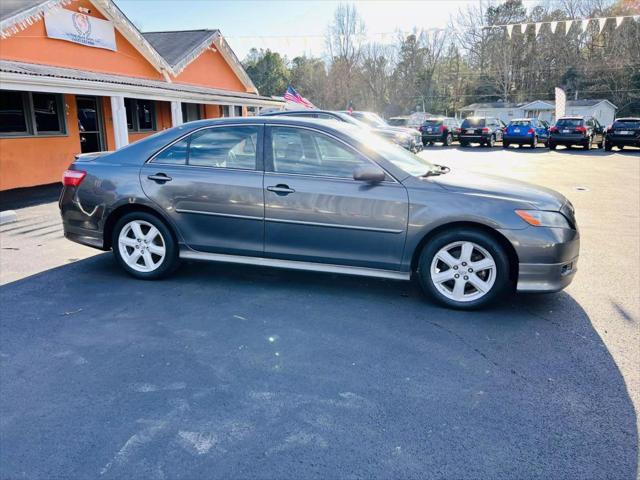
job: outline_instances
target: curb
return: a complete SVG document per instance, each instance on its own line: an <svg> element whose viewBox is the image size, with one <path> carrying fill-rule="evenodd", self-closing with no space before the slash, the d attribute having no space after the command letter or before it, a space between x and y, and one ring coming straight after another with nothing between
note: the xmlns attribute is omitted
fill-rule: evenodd
<svg viewBox="0 0 640 480"><path fill-rule="evenodd" d="M0 225L4 225L10 223L18 221L16 212L13 210L6 210L0 212Z"/></svg>

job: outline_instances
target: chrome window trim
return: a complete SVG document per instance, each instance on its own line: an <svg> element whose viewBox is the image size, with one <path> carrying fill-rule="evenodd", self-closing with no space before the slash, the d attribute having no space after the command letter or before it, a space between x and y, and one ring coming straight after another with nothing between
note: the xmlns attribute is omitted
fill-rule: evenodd
<svg viewBox="0 0 640 480"><path fill-rule="evenodd" d="M260 172L263 171L256 168L250 169L220 167L204 166L184 164L153 162L154 159L161 153L175 144L189 136L202 130L236 126L251 126L264 127L264 123L230 123L228 124L203 126L185 133L184 134L163 147L152 155L145 161L144 165L148 164L181 167L208 168L227 170L231 170L251 172ZM258 161L256 152L256 162Z"/></svg>

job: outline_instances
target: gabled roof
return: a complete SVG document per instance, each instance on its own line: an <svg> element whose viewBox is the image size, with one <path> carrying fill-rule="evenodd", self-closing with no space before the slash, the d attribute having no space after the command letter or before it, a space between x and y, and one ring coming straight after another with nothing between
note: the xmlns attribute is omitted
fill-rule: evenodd
<svg viewBox="0 0 640 480"><path fill-rule="evenodd" d="M143 32L142 34L173 68L177 69L183 61L195 53L200 51L203 44L209 45L213 43L215 33L219 30L205 30L170 31L148 32Z"/></svg>
<svg viewBox="0 0 640 480"><path fill-rule="evenodd" d="M506 102L473 103L460 109L460 111L472 111L480 109L497 108L526 108L538 102L544 103L555 107L555 101L551 100L534 100L536 101L518 103ZM584 99L582 100L567 100L566 106L573 107L593 106L603 102L607 102L617 109L617 106L608 100L604 99Z"/></svg>
<svg viewBox="0 0 640 480"><path fill-rule="evenodd" d="M232 50L218 29L203 29L200 30L147 32L143 33L147 41L162 55L166 62L170 64L174 75L178 75L193 61L197 58L208 48L214 45L247 90L257 94L257 89Z"/></svg>
<svg viewBox="0 0 640 480"><path fill-rule="evenodd" d="M464 107L459 110L472 110L492 108L519 108L525 105L526 103L501 102L500 102L489 102L485 103L474 103Z"/></svg>

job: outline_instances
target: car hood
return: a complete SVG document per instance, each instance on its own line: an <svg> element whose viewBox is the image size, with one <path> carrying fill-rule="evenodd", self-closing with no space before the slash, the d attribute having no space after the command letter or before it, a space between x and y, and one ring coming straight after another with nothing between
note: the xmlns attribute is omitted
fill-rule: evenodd
<svg viewBox="0 0 640 480"><path fill-rule="evenodd" d="M418 132L410 130L412 129L390 127L392 128L373 128L372 131L383 136L388 137L393 137L400 133L408 136L413 137L417 136Z"/></svg>
<svg viewBox="0 0 640 480"><path fill-rule="evenodd" d="M514 201L528 203L540 210L560 211L567 201L566 197L555 191L544 187L521 181L498 176L451 170L450 172L433 178L436 183L448 190L469 195L507 199Z"/></svg>

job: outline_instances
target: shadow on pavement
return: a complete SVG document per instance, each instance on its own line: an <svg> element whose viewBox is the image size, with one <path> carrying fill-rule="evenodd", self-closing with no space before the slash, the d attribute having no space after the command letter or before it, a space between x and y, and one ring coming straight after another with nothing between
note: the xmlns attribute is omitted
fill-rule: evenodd
<svg viewBox="0 0 640 480"><path fill-rule="evenodd" d="M212 264L187 264L172 278L157 282L136 281L119 272L108 253L1 286L0 360L2 367L0 478L337 478L636 478L638 447L635 413L619 370L584 311L568 294L516 297L491 310L469 313L446 310L425 301L414 284L320 274Z"/></svg>

